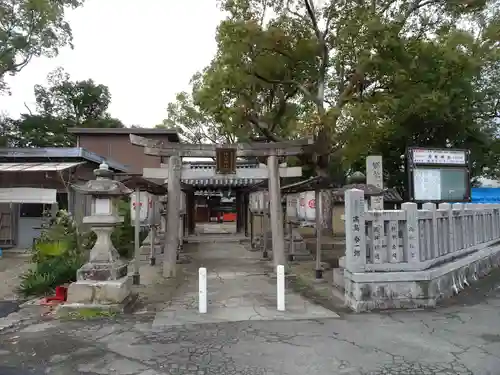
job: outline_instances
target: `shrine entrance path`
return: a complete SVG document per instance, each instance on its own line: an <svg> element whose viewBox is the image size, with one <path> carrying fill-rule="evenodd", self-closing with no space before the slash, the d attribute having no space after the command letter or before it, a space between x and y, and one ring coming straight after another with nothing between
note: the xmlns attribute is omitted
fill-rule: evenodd
<svg viewBox="0 0 500 375"><path fill-rule="evenodd" d="M261 260L259 253L248 251L240 242L212 241L191 243L186 245L186 253L192 260L190 264L184 265L185 280L175 292L171 301L156 313L153 325L158 327L191 324L230 322L253 320L288 320L334 318L340 317L335 313L321 306L314 304L291 290L286 290L286 312L278 312L276 308L276 279L270 276L270 268ZM205 315L198 312L198 267L207 267L208 301L208 311Z"/></svg>

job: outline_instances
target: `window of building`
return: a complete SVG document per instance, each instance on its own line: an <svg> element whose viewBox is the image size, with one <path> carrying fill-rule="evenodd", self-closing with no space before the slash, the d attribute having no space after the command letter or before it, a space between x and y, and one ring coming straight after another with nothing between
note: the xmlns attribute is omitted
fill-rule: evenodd
<svg viewBox="0 0 500 375"><path fill-rule="evenodd" d="M35 203L24 203L20 205L20 217L33 218L38 218L43 217L44 209L49 206L43 204Z"/></svg>

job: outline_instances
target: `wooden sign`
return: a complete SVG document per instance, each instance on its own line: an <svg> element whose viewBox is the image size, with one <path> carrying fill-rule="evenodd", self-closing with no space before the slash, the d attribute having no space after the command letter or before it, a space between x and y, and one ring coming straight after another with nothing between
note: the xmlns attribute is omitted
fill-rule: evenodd
<svg viewBox="0 0 500 375"><path fill-rule="evenodd" d="M216 148L216 173L225 174L236 174L236 149L232 148Z"/></svg>

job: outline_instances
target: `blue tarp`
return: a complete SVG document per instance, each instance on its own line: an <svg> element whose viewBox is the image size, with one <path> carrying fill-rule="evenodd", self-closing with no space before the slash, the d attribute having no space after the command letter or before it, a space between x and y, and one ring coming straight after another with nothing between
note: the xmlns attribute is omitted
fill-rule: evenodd
<svg viewBox="0 0 500 375"><path fill-rule="evenodd" d="M500 188L472 188L471 196L472 200L472 203L500 203Z"/></svg>

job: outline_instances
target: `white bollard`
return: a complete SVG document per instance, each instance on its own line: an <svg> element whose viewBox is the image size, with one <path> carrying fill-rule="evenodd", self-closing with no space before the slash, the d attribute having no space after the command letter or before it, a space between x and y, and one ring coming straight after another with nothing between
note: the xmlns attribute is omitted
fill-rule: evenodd
<svg viewBox="0 0 500 375"><path fill-rule="evenodd" d="M203 268L199 268L199 313L207 313L207 272L206 268L201 267Z"/></svg>
<svg viewBox="0 0 500 375"><path fill-rule="evenodd" d="M283 265L278 265L277 268L277 310L280 311L285 311L285 269Z"/></svg>

